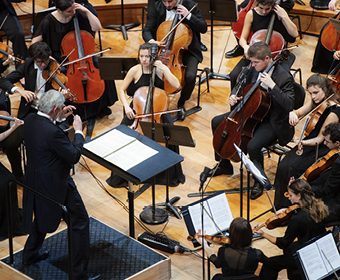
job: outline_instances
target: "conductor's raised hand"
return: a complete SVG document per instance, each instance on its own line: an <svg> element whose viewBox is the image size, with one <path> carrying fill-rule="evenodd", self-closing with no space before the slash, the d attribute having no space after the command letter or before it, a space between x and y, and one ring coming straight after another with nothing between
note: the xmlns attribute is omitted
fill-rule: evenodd
<svg viewBox="0 0 340 280"><path fill-rule="evenodd" d="M75 131L79 130L77 131L82 131L82 121L79 115L76 115L74 116L73 127Z"/></svg>

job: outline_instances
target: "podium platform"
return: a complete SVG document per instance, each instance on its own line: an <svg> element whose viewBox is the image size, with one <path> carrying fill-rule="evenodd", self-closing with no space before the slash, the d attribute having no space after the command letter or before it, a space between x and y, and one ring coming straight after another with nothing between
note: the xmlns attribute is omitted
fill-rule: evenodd
<svg viewBox="0 0 340 280"><path fill-rule="evenodd" d="M171 263L168 257L159 253L136 240L102 223L94 218L90 218L90 257L88 270L90 274L101 274L102 279L131 279L135 280L144 279L162 279L166 280L171 278ZM68 279L67 268L67 231L66 229L45 239L42 250L48 250L50 254L49 258L31 266L23 267L21 262L22 250L15 253L13 267L8 266L9 257L2 259L0 263L1 273L1 279L57 279L59 280Z"/></svg>

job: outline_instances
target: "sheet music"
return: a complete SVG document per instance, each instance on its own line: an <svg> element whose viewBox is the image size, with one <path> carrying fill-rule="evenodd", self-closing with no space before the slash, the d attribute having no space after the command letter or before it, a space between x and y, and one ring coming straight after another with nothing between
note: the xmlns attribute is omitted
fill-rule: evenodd
<svg viewBox="0 0 340 280"><path fill-rule="evenodd" d="M330 234L329 234L324 237L316 241L317 244L319 249L323 251L324 255L322 255L325 259L324 254L328 260L329 261L325 260L325 262L326 268L328 272L332 272L333 271L332 266L336 271L340 266L340 256L335 243L332 235Z"/></svg>
<svg viewBox="0 0 340 280"><path fill-rule="evenodd" d="M233 218L231 210L225 194L221 193L220 195L214 196L203 201L203 206L205 210L203 219L204 221L204 234L214 235L220 232L228 229ZM201 210L201 203L197 203L188 207L188 210L196 233L200 229L202 229Z"/></svg>
<svg viewBox="0 0 340 280"><path fill-rule="evenodd" d="M107 133L83 145L88 150L110 162L116 165L122 169L126 171L136 165L158 153L158 151L153 149L146 145L142 143L135 138L125 134L117 129L113 129Z"/></svg>

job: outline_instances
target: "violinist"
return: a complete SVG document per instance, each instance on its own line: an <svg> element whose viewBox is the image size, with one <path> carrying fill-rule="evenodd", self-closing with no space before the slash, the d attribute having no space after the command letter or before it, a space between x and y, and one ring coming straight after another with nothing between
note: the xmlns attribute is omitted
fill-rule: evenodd
<svg viewBox="0 0 340 280"><path fill-rule="evenodd" d="M208 246L207 242L203 239L205 243L205 248L210 260L216 267L222 269L222 273L215 274L211 280L221 280L226 279L223 277L237 276L241 276L249 274L254 274L258 266L259 262L265 263L268 259L261 250L257 249L251 247L252 239L253 235L251 227L248 221L241 217L237 217L231 223L229 229L229 237L230 243L222 246L218 249L217 256L214 252L212 248Z"/></svg>
<svg viewBox="0 0 340 280"><path fill-rule="evenodd" d="M153 45L149 43L145 43L140 46L138 53L139 64L135 65L129 70L124 79L121 90L119 92L119 97L124 109L124 117L121 123L127 125L131 125L134 121L135 114L133 106L133 100L130 104L125 96L127 95L133 98L135 95L139 94L138 90L144 87L149 87L152 68L154 66L156 67L155 88L164 89L164 79L168 80L175 88L179 88L180 84L178 80L170 71L168 67L159 60L155 60L152 65L151 50ZM171 170L169 176L171 186L176 186L180 183L184 183L185 178L180 164L176 164ZM120 177L112 173L110 178L106 182L113 187L119 187L126 186L127 182ZM162 122L168 123L172 123L172 120L169 114L164 114L161 118ZM179 148L170 144L169 148L178 153L179 153ZM160 178L156 178L156 183L160 184ZM158 101L154 98L154 103ZM164 184L166 180L162 180Z"/></svg>
<svg viewBox="0 0 340 280"><path fill-rule="evenodd" d="M288 221L288 225L283 237L276 237L265 231L255 228L255 232L259 233L260 235L283 250L283 254L281 255L270 257L266 263L262 267L260 274L260 278L264 280L276 280L280 270L287 269L288 279L301 279L300 276L295 259L293 256L296 251L305 245L306 242L313 238L326 232L326 231L323 221L329 214L328 207L324 204L322 200L315 198L310 185L305 181L301 179L293 180L288 187L288 196L291 204L297 204L301 207L296 210Z"/></svg>
<svg viewBox="0 0 340 280"><path fill-rule="evenodd" d="M12 43L14 56L19 57L24 59L28 56L27 47L25 41L25 36L22 25L18 19L17 15L12 3L18 3L26 1L24 0L2 0L0 3L0 24L1 28L5 33L7 37Z"/></svg>
<svg viewBox="0 0 340 280"><path fill-rule="evenodd" d="M185 109L184 107L185 103L190 97L195 86L196 76L198 64L202 62L203 58L200 46L200 34L207 32L207 25L204 18L196 6L189 15L189 11L196 3L192 0L183 0L182 4L178 4L178 0L162 0L160 1L148 1L148 12L147 21L142 34L145 42L156 43L160 46L164 46L164 42L156 41L156 32L162 22L173 19L176 13L182 16L187 16L183 23L189 26L193 33L193 37L188 49L183 52L183 64L186 66L185 71L184 85L181 91L181 94L177 104L177 108L183 108L184 110L178 112L177 119L184 120L185 116Z"/></svg>
<svg viewBox="0 0 340 280"><path fill-rule="evenodd" d="M317 74L315 74L308 78L306 85L307 93L305 100L305 104L297 110L294 110L289 113L289 123L294 126L298 123L300 119L306 115L318 105L325 101L326 107L319 117L311 118L309 122L314 123L310 128L309 134L294 148L286 154L284 158L280 162L278 166L274 182L275 194L274 204L277 209L287 206L288 201L284 197L290 176L291 177L299 178L307 168L314 163L315 159L324 156L328 151L327 146L323 144L324 138L322 134L326 126L330 123L335 122L339 122L340 118L340 106L338 106L336 99L325 100L334 93L331 85L328 79ZM298 148L301 152L297 153Z"/></svg>
<svg viewBox="0 0 340 280"><path fill-rule="evenodd" d="M288 14L281 6L277 5L275 0L256 0L254 8L247 13L245 19L239 43L244 50L246 58L242 58L240 61L231 72L230 75L231 89L233 89L236 83L237 78L241 71L243 67L249 65L249 60L247 55L247 51L249 46L248 38L251 32L254 33L259 30L263 29L267 29L271 18L272 14L275 13L275 18L273 30L281 34L286 42L293 43L298 35L298 30L295 24L293 23ZM292 64L291 60L288 60L282 63ZM287 68L290 69L290 65L287 65Z"/></svg>
<svg viewBox="0 0 340 280"><path fill-rule="evenodd" d="M293 77L280 65L275 65L273 70L266 74L262 72L273 62L271 52L268 46L263 42L258 42L249 47L247 55L251 62L251 67L246 74L246 81L248 85L260 79L262 83L260 87L270 96L271 104L269 111L263 121L259 123L254 132L252 139L248 142L247 151L251 159L264 176L265 174L263 168L263 157L262 148L267 147L278 141L283 144L287 144L293 136L294 130L289 124L288 119L288 113L293 109L294 100ZM208 168L207 174L201 173L200 178L204 177L217 176L222 174L233 175L233 168L229 160L223 158L218 167L216 166L212 169ZM213 134L217 128L225 119L230 113L224 113L213 118L211 123ZM256 180L254 186L251 191L251 198L255 199L261 195L264 187ZM233 91L228 101L232 107L242 100L242 96L239 96ZM218 161L221 159L216 153L214 158Z"/></svg>

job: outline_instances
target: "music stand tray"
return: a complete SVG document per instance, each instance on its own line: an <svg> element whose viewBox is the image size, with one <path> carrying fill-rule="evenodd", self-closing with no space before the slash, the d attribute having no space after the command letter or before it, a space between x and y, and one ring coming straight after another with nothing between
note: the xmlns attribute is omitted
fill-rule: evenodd
<svg viewBox="0 0 340 280"><path fill-rule="evenodd" d="M102 80L120 80L124 79L126 74L130 68L139 63L137 61L135 58L115 57L100 57L99 60L99 67L100 75Z"/></svg>

